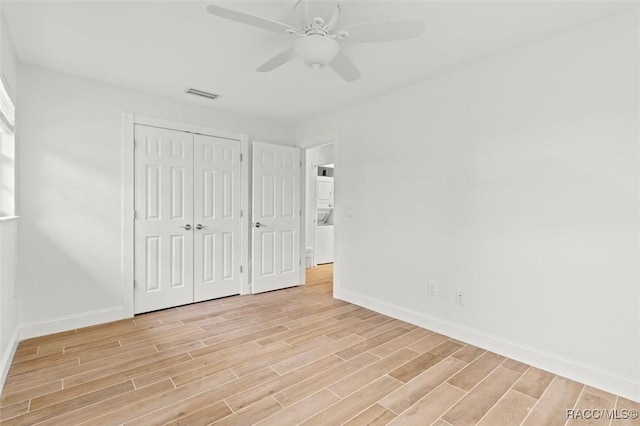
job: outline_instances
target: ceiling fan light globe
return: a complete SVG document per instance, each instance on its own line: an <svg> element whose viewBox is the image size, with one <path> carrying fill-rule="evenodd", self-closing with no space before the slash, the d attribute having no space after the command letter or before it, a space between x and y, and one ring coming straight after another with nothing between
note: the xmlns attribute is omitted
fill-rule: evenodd
<svg viewBox="0 0 640 426"><path fill-rule="evenodd" d="M307 65L316 70L317 70L328 64L333 60L340 50L340 46L334 39L320 35L311 35L298 39L294 45L294 49L296 53Z"/></svg>

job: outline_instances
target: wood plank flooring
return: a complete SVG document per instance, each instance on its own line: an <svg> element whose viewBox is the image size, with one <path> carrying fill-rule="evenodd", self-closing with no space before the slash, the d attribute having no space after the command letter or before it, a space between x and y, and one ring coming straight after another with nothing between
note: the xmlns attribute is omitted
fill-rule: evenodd
<svg viewBox="0 0 640 426"><path fill-rule="evenodd" d="M0 400L0 420L3 425L112 425L279 425L474 425L539 425L592 424L585 421L567 422L567 408L640 409L640 404L609 394L426 330L332 298L332 264L309 269L305 286L251 296L233 297L146 314L127 320L21 341ZM614 425L634 424L633 420L599 422Z"/></svg>

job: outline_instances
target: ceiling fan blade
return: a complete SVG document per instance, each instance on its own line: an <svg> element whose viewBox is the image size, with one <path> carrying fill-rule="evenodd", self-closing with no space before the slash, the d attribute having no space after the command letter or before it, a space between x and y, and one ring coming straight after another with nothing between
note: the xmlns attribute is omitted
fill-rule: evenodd
<svg viewBox="0 0 640 426"><path fill-rule="evenodd" d="M308 2L308 15L310 18L319 17L323 18L327 22L331 19L338 5L338 2L334 0L313 0Z"/></svg>
<svg viewBox="0 0 640 426"><path fill-rule="evenodd" d="M340 8L336 1L333 7L333 11L331 15L331 17L325 24L325 25L329 30L330 31L334 29L338 22L340 15Z"/></svg>
<svg viewBox="0 0 640 426"><path fill-rule="evenodd" d="M403 40L416 38L422 35L425 29L425 23L422 21L413 20L411 21L393 21L355 24L340 29L349 33L348 40L356 42L377 42Z"/></svg>
<svg viewBox="0 0 640 426"><path fill-rule="evenodd" d="M283 33L288 30L297 33L299 32L295 27L282 23L265 18L243 13L215 5L208 5L207 10L210 14L234 21L261 28L269 30Z"/></svg>
<svg viewBox="0 0 640 426"><path fill-rule="evenodd" d="M293 48L289 48L269 60L256 69L259 72L268 72L273 70L278 67L283 65L291 60L296 56L295 52Z"/></svg>
<svg viewBox="0 0 640 426"><path fill-rule="evenodd" d="M339 8L337 0L299 0L295 5L295 12L299 28L304 28L313 22L314 18L321 18L324 22L324 26L330 30L334 28L337 22L339 15Z"/></svg>
<svg viewBox="0 0 640 426"><path fill-rule="evenodd" d="M351 59L341 52L336 56L330 64L330 65L337 74L347 82L351 82L359 79L361 75L358 69Z"/></svg>

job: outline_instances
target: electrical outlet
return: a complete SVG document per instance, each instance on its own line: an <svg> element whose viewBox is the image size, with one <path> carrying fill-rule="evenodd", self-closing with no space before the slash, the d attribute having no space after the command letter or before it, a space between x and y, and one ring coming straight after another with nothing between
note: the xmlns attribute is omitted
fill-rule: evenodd
<svg viewBox="0 0 640 426"><path fill-rule="evenodd" d="M464 295L462 290L457 290L456 293L456 304L463 305L464 305Z"/></svg>
<svg viewBox="0 0 640 426"><path fill-rule="evenodd" d="M428 295L431 296L438 296L438 287L436 282L432 281L428 281L428 289L427 287Z"/></svg>

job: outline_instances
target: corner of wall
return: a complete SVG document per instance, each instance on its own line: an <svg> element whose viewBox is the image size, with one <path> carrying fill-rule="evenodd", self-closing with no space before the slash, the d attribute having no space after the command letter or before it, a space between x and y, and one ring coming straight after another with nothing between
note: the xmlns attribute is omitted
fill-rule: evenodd
<svg viewBox="0 0 640 426"><path fill-rule="evenodd" d="M116 306L114 307L85 312L39 321L28 322L20 324L19 329L19 336L21 340L80 328L131 318L124 306Z"/></svg>
<svg viewBox="0 0 640 426"><path fill-rule="evenodd" d="M296 146L303 148L308 148L332 141L336 139L337 125L337 114L333 113L329 114L323 114L301 123L296 126L295 131Z"/></svg>
<svg viewBox="0 0 640 426"><path fill-rule="evenodd" d="M10 339L9 344L6 349L0 360L0 393L3 388L7 376L13 359L19 342L19 330L17 327Z"/></svg>
<svg viewBox="0 0 640 426"><path fill-rule="evenodd" d="M505 356L567 378L599 388L635 401L640 402L640 382L637 378L625 377L614 372L606 371L529 346L480 331L464 325L427 315L423 313L401 307L384 301L347 290L336 288L333 293L336 298L433 331L461 341Z"/></svg>

